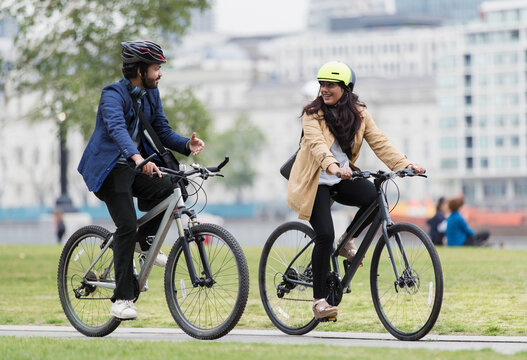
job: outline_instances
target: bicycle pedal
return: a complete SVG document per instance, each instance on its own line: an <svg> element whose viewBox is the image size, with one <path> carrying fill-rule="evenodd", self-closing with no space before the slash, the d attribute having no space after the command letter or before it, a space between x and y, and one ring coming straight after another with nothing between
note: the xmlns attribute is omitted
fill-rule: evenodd
<svg viewBox="0 0 527 360"><path fill-rule="evenodd" d="M116 316L115 320L122 322L128 321L132 321L137 319L137 317L135 318L131 318L127 319L117 318Z"/></svg>
<svg viewBox="0 0 527 360"><path fill-rule="evenodd" d="M326 318L321 318L317 320L320 322L337 322L337 317L324 317Z"/></svg>

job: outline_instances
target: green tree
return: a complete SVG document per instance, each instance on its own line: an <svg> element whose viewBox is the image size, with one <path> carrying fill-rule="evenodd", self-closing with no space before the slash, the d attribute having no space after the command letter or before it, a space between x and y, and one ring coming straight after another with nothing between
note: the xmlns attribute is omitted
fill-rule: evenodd
<svg viewBox="0 0 527 360"><path fill-rule="evenodd" d="M171 90L170 97L164 101L163 106L164 110L167 115L170 125L178 133L190 137L194 130L200 139L206 140L210 138L210 127L213 120L211 115L202 102L198 100L190 89L182 91ZM199 156L204 166L207 163L210 157L205 150ZM182 156L174 152L174 156L183 162L189 162L181 157Z"/></svg>
<svg viewBox="0 0 527 360"><path fill-rule="evenodd" d="M212 145L214 152L218 158L222 159L225 154L230 154L230 162L222 171L228 179L228 189L236 191L238 203L242 201L242 190L252 185L257 174L255 169L256 159L262 148L265 141L265 136L259 128L250 122L249 116L245 113L241 113L236 119L232 127L214 136Z"/></svg>
<svg viewBox="0 0 527 360"><path fill-rule="evenodd" d="M0 19L6 16L15 18L19 29L14 40L17 55L15 68L10 73L10 81L16 82L16 88L20 93L35 92L40 96L39 107L30 112L30 117L36 119L57 119L57 114L64 113L67 119L62 125L66 129L72 126L78 126L86 137L92 132L100 92L103 86L121 77L120 42L139 39L153 39L169 51L168 38L184 34L190 22L191 10L196 8L202 11L208 7L210 0L43 0L35 1L3 0L0 5ZM204 111L192 94L188 95L191 105L179 106L178 93L163 94L163 100L172 103L165 111L168 118L175 117L189 125L206 126L210 124L182 115L185 110L192 115L203 115ZM206 131L192 126L195 131Z"/></svg>

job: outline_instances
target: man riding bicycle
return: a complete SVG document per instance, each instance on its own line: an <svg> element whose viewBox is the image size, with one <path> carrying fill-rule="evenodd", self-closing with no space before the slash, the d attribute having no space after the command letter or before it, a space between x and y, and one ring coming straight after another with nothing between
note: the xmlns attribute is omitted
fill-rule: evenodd
<svg viewBox="0 0 527 360"><path fill-rule="evenodd" d="M137 197L140 210L147 211L172 193L174 184L170 178L162 176L155 162L147 162L142 168L142 172L135 171L135 166L141 164L145 158L154 153L155 146L145 134L145 129L139 117L139 108L144 114L164 146L185 155L199 154L204 147L204 142L193 133L190 138L183 137L172 130L164 113L157 85L162 76L161 65L166 62L165 56L160 46L150 41L130 41L121 43L122 47L121 57L123 62L122 71L124 76L119 82L108 85L102 91L98 109L95 128L81 159L78 168L88 187L100 199L105 202L116 228L113 248L116 286L112 300L111 315L124 320L133 320L138 316L133 301L135 297L134 290L133 255L134 251L146 251L149 246L147 238L155 234L162 218L162 213L154 220L137 230L137 220L133 197ZM166 265L166 255L161 252L157 256L155 264L161 266Z"/></svg>

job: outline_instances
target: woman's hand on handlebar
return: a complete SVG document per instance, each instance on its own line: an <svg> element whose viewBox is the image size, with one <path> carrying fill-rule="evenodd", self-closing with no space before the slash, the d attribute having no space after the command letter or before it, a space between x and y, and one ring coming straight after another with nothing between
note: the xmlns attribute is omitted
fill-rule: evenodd
<svg viewBox="0 0 527 360"><path fill-rule="evenodd" d="M155 163L149 161L143 165L141 171L145 174L151 177L153 176L154 172L158 174L156 175L161 178L162 176L161 172ZM135 154L131 156L131 159L135 162L136 166L139 166L143 161L144 163L144 158L139 154Z"/></svg>
<svg viewBox="0 0 527 360"><path fill-rule="evenodd" d="M344 180L348 180L352 179L352 172L351 168L347 167L339 168L339 167L336 163L332 163L327 169L326 172L331 175L336 175L339 177Z"/></svg>
<svg viewBox="0 0 527 360"><path fill-rule="evenodd" d="M422 166L416 163L414 164L410 164L406 167L407 169L410 168L414 170L416 174L424 174L426 171Z"/></svg>

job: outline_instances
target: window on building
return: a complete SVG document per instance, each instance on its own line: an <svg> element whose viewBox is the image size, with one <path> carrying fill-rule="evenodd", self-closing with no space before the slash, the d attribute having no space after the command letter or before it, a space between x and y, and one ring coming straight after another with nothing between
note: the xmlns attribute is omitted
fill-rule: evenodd
<svg viewBox="0 0 527 360"><path fill-rule="evenodd" d="M483 183L483 190L484 196L489 197L502 197L506 195L506 183L501 181L485 183Z"/></svg>
<svg viewBox="0 0 527 360"><path fill-rule="evenodd" d="M453 150L457 149L457 143L458 145L457 138L453 137L442 137L440 140L440 149L445 150Z"/></svg>
<svg viewBox="0 0 527 360"><path fill-rule="evenodd" d="M514 190L515 196L522 197L527 197L527 179L523 179L519 180L515 180L514 183Z"/></svg>
<svg viewBox="0 0 527 360"><path fill-rule="evenodd" d="M469 106L472 105L472 96L470 95L466 95L465 98L465 105Z"/></svg>
<svg viewBox="0 0 527 360"><path fill-rule="evenodd" d="M457 119L454 117L441 117L439 121L439 127L442 129L449 129L456 128L457 124Z"/></svg>
<svg viewBox="0 0 527 360"><path fill-rule="evenodd" d="M465 87L471 87L472 83L472 76L470 74L466 74L464 77L464 81Z"/></svg>
<svg viewBox="0 0 527 360"><path fill-rule="evenodd" d="M511 147L518 147L520 142L520 139L518 135L513 135L512 137L511 135L510 141Z"/></svg>
<svg viewBox="0 0 527 360"><path fill-rule="evenodd" d="M484 86L488 85L489 81L489 77L486 75L482 74L478 76L478 82L479 86ZM527 78L527 73L526 76Z"/></svg>
<svg viewBox="0 0 527 360"><path fill-rule="evenodd" d="M481 136L478 138L479 146L480 148L485 149L489 147L489 140L488 136Z"/></svg>
<svg viewBox="0 0 527 360"><path fill-rule="evenodd" d="M503 169L507 167L507 158L506 158L502 156L497 156L495 159L495 168L499 169Z"/></svg>
<svg viewBox="0 0 527 360"><path fill-rule="evenodd" d="M504 142L504 137L502 136L497 136L495 139L495 146L499 148L504 147L505 141Z"/></svg>
<svg viewBox="0 0 527 360"><path fill-rule="evenodd" d="M457 159L455 158L446 158L441 160L441 169L450 170L457 169Z"/></svg>
<svg viewBox="0 0 527 360"><path fill-rule="evenodd" d="M510 167L513 169L518 169L520 166L520 158L517 156L511 156L510 159Z"/></svg>
<svg viewBox="0 0 527 360"><path fill-rule="evenodd" d="M442 96L444 97L439 97L437 101L438 102L438 106L442 109L453 109L458 107L458 102L459 98L456 96Z"/></svg>
<svg viewBox="0 0 527 360"><path fill-rule="evenodd" d="M497 115L495 118L495 125L498 127L504 127L506 124L506 120L504 115Z"/></svg>
<svg viewBox="0 0 527 360"><path fill-rule="evenodd" d="M465 137L465 148L468 149L472 149L473 147L473 138L472 136L469 136Z"/></svg>
<svg viewBox="0 0 527 360"><path fill-rule="evenodd" d="M481 115L480 117L479 115L479 120L478 122L480 127L482 128L486 128L488 123L488 117L483 115Z"/></svg>
<svg viewBox="0 0 527 360"><path fill-rule="evenodd" d="M464 57L464 63L466 67L467 67L471 66L472 58L471 60L471 55L469 54L465 54Z"/></svg>
<svg viewBox="0 0 527 360"><path fill-rule="evenodd" d="M466 115L465 118L465 124L467 128L471 128L473 123L473 120L471 115Z"/></svg>
<svg viewBox="0 0 527 360"><path fill-rule="evenodd" d="M466 203L473 203L475 199L475 185L470 183L465 183L462 185L462 189L463 193Z"/></svg>
<svg viewBox="0 0 527 360"><path fill-rule="evenodd" d="M472 157L468 157L465 159L465 163L466 169L473 169L473 159Z"/></svg>
<svg viewBox="0 0 527 360"><path fill-rule="evenodd" d="M487 157L484 157L480 158L480 167L483 169L485 169L489 167L489 162Z"/></svg>

